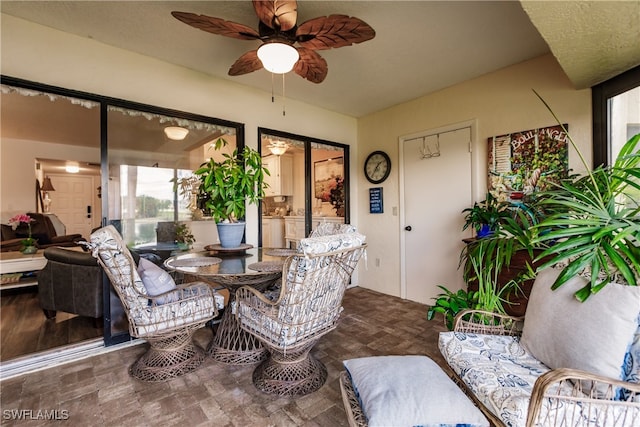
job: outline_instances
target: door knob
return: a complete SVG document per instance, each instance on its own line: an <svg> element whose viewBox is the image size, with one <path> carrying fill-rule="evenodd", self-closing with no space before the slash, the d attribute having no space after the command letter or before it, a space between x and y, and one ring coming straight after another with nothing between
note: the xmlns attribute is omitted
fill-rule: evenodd
<svg viewBox="0 0 640 427"><path fill-rule="evenodd" d="M406 226L405 229L407 231L411 231L412 229L412 227L410 226Z"/></svg>

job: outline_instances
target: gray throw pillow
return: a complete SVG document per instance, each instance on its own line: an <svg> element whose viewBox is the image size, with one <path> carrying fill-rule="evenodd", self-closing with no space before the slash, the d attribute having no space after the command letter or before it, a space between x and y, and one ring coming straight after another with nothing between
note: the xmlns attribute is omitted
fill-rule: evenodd
<svg viewBox="0 0 640 427"><path fill-rule="evenodd" d="M343 362L357 394L370 427L383 426L401 427L406 426L488 426L489 423L482 413L443 371L434 361L425 356L376 356L347 360Z"/></svg>
<svg viewBox="0 0 640 427"><path fill-rule="evenodd" d="M164 270L150 261L144 258L140 258L139 264L137 270L146 290L148 295L153 297L176 289L176 284L172 277ZM160 304L171 302L176 299L174 295L169 295L168 298L161 298L156 302Z"/></svg>
<svg viewBox="0 0 640 427"><path fill-rule="evenodd" d="M552 369L561 368L569 368L578 369L616 379L621 379L624 358L638 327L637 321L640 310L640 288L612 283L608 284L598 293L590 296L583 304L574 297L574 293L588 283L583 277L577 276L571 279L553 292L551 287L561 270L551 269L542 270L537 276L528 303L521 343L534 357Z"/></svg>

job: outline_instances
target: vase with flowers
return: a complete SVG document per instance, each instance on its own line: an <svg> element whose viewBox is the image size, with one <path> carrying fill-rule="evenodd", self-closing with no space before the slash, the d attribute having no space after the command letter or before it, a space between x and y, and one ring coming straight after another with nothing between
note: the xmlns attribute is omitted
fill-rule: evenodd
<svg viewBox="0 0 640 427"><path fill-rule="evenodd" d="M25 214L18 214L11 218L10 218L8 222L11 226L13 230L16 230L18 226L22 223L27 224L28 230L28 237L22 240L22 245L21 252L25 254L32 254L37 251L36 240L32 236L31 224L34 220L29 215Z"/></svg>
<svg viewBox="0 0 640 427"><path fill-rule="evenodd" d="M344 207L345 205L344 179L340 176L335 177L335 183L332 187L330 191L330 201L335 210L338 217L344 217L345 211Z"/></svg>

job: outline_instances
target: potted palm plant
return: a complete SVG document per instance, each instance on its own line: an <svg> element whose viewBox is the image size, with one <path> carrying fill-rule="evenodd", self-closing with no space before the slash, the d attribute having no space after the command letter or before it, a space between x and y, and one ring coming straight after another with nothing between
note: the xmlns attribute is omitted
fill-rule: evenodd
<svg viewBox="0 0 640 427"><path fill-rule="evenodd" d="M265 189L264 174L269 175L269 171L263 167L262 158L259 152L246 145L241 152L237 148L230 154L224 153L221 160L210 159L193 172L201 180L198 188L199 198L205 211L210 213L216 222L221 246L225 248L236 248L241 244L245 229L245 216L247 203L257 204L265 195ZM227 145L227 141L219 137L214 144L214 149L218 150Z"/></svg>
<svg viewBox="0 0 640 427"><path fill-rule="evenodd" d="M562 271L553 285L554 289L562 285L578 273L590 278L588 284L576 293L576 298L581 301L596 293L609 283L614 282L635 286L640 283L640 206L638 202L640 191L640 154L637 150L640 142L640 134L635 135L622 147L615 162L609 166L599 166L592 172L567 131L570 142L576 149L585 168L589 171L586 175L567 179L558 186L543 193L538 203L547 213L546 218L536 226L541 231L533 242L549 242L549 247L540 255L551 257L539 269L554 265L563 265ZM560 122L546 102L536 93L555 118Z"/></svg>

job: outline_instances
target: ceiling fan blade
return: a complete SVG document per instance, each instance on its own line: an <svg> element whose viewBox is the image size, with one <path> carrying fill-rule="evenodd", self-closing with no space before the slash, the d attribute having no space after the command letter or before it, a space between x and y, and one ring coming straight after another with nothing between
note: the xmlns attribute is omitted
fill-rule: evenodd
<svg viewBox="0 0 640 427"><path fill-rule="evenodd" d="M282 31L288 31L295 27L297 19L297 0L253 0L253 5L256 13L262 23L275 30Z"/></svg>
<svg viewBox="0 0 640 427"><path fill-rule="evenodd" d="M301 47L298 47L297 50L300 57L293 69L295 73L308 80L314 83L321 83L326 77L328 72L328 68L326 60L313 50Z"/></svg>
<svg viewBox="0 0 640 427"><path fill-rule="evenodd" d="M192 13L174 11L170 13L177 19L189 25L204 31L219 35L245 40L252 40L260 38L258 32L252 28L248 26L219 18L203 15L199 15Z"/></svg>
<svg viewBox="0 0 640 427"><path fill-rule="evenodd" d="M239 57L229 70L228 74L231 76L236 76L246 74L263 68L262 62L260 60L257 55L257 50L253 50L248 52Z"/></svg>
<svg viewBox="0 0 640 427"><path fill-rule="evenodd" d="M331 15L327 17L320 17L309 20L298 26L296 33L296 38L300 46L315 50L323 50L347 46L369 40L375 37L375 31L366 23L358 18L345 15Z"/></svg>

